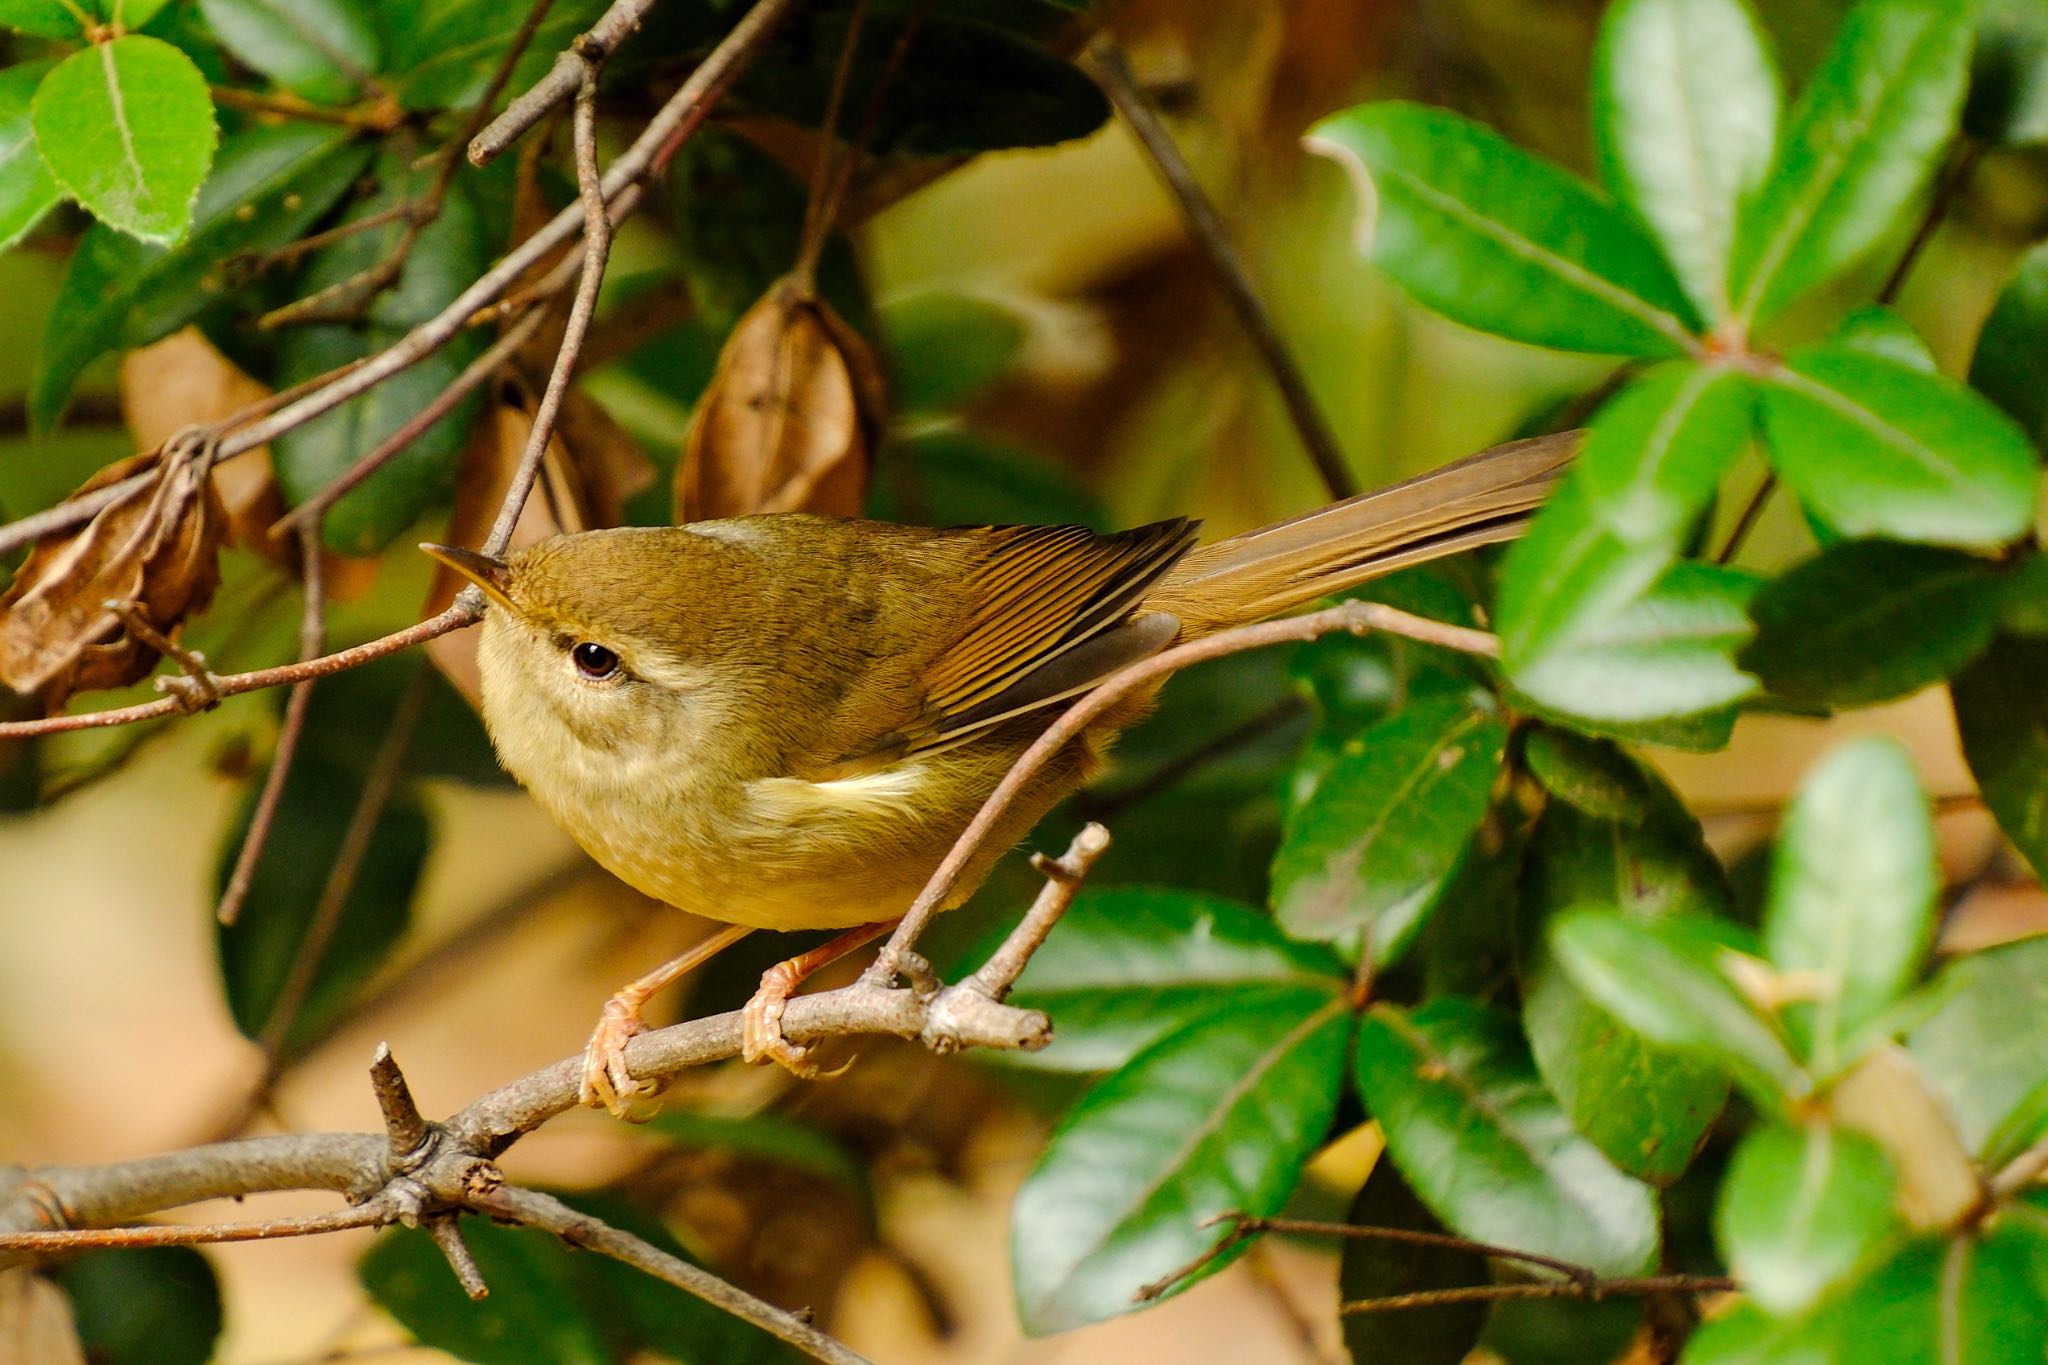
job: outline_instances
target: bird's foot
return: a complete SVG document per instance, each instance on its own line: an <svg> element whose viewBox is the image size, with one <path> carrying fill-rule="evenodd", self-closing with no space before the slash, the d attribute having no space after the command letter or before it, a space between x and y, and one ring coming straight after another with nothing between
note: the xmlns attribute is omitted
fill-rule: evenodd
<svg viewBox="0 0 2048 1365"><path fill-rule="evenodd" d="M748 1063L775 1062L799 1078L812 1079L818 1075L818 1066L810 1059L811 1049L792 1042L782 1032L782 1018L786 1005L807 972L798 973L798 960L792 959L770 968L763 974L759 988L743 1008L742 1058Z"/></svg>
<svg viewBox="0 0 2048 1365"><path fill-rule="evenodd" d="M631 1122L646 1122L659 1108L657 1097L663 1088L660 1082L634 1079L627 1066L624 1050L632 1038L647 1030L640 1013L640 1001L624 991L607 1001L598 1024L585 1050L578 1102L586 1106L605 1109L615 1117Z"/></svg>

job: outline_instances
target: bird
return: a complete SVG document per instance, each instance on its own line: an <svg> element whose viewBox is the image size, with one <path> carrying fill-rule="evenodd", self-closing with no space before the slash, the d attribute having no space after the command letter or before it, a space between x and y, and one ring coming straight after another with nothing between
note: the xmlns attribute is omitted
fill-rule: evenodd
<svg viewBox="0 0 2048 1365"><path fill-rule="evenodd" d="M1107 535L1074 525L923 527L788 512L563 534L499 558L444 544L421 547L476 585L486 599L478 649L482 715L501 764L597 862L639 892L727 927L615 993L585 1049L579 1099L626 1117L659 1087L632 1077L623 1057L653 993L752 930L843 929L832 943L770 969L746 1011L743 1055L813 1073L807 1050L781 1037L781 1008L807 974L892 927L1012 763L1073 699L1119 669L1180 643L1299 609L1393 570L1517 536L1570 466L1579 438L1569 432L1504 444L1396 484L1202 546L1197 522L1178 517ZM1008 809L941 908L955 908L1045 812L1100 771L1113 738L1152 706L1155 685L1112 707L1051 758Z"/></svg>

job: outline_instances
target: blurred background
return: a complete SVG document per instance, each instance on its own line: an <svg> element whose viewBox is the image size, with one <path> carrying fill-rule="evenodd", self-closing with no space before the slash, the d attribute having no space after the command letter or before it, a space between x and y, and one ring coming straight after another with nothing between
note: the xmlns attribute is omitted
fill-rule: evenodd
<svg viewBox="0 0 2048 1365"><path fill-rule="evenodd" d="M239 1132L375 1127L365 1068L375 1043L389 1040L429 1116L579 1049L605 996L703 931L598 872L491 764L473 719L448 685L401 659L321 687L310 763L260 875L258 897L314 899L339 822L317 774L358 772L400 698L421 708L420 753L356 894L418 884L409 915L367 924L364 981L264 1055L224 1004L213 908L224 852L277 725L278 697L252 696L176 724L67 737L3 780L40 789L38 808L0 817L0 1159L31 1163L109 1160ZM1081 142L981 157L857 225L850 234L893 391L876 510L905 518L1136 522L1190 512L1219 534L1308 508L1323 494L1272 387L1147 160L1116 122ZM665 1123L636 1130L584 1111L522 1141L507 1161L515 1178L574 1188L612 1182L661 1204L683 1243L777 1303L805 1304L855 1348L885 1362L1341 1361L1333 1248L1271 1238L1228 1272L1159 1309L1049 1340L1025 1341L1008 1300L1006 1206L1077 1080L1002 1062L868 1042L843 1077L808 1085L769 1069L715 1068L672 1089ZM1376 277L1356 252L1354 186L1300 141L1317 117L1367 98L1403 96L1454 106L1582 173L1590 166L1585 80L1598 0L1299 0L1286 4L1142 0L1116 9L1113 28L1249 261L1254 279L1362 483L1383 483L1502 440L1598 383L1607 366L1482 337L1426 314ZM1054 817L1033 843L1054 850L1081 817L1107 818L1118 841L1097 874L1102 884L1165 882L1257 898L1276 833L1279 776L1307 726L1283 656L1246 656L1177 680L1100 789ZM64 259L47 235L0 257L0 503L38 508L135 445L165 415L108 361L89 370L62 429L31 438L21 398ZM229 1307L220 1360L434 1359L369 1304L356 1275L368 1233L208 1249ZM1842 732L1883 729L1908 741L1937 797L1971 790L1939 691L1830 722L1748 717L1718 755L1651 754L1699 810L1738 879L1800 774ZM2048 165L2037 152L2001 151L1983 160L1897 301L1954 373L2016 251L2048 228ZM622 488L662 486L729 319L699 314L592 370L583 390L634 439L620 459ZM2045 908L1980 809L1962 798L1940 804L1944 860L1956 891L1945 942L1983 944L2040 924ZM241 561L195 642L222 668L290 658L298 608L288 579ZM335 638L360 638L417 618L429 566L397 552L339 569ZM1758 5L1794 87L1841 17L1836 0L1766 0ZM657 1010L729 1009L788 941L745 945ZM1373 1153L1363 1133L1320 1159L1303 1211L1338 1217ZM606 303L615 316L662 286L637 274L673 209L623 235ZM961 951L1031 884L1014 865L943 929L941 954ZM1768 570L1811 547L1790 499L1777 500L1745 556ZM775 138L736 115L716 135L748 148ZM330 1205L311 1197L263 1201L278 1213Z"/></svg>

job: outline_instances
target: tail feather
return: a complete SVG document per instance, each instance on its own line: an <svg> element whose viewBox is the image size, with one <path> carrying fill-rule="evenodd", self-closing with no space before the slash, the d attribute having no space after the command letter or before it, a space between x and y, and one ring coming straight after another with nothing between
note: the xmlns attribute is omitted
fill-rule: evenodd
<svg viewBox="0 0 2048 1365"><path fill-rule="evenodd" d="M1183 623L1182 639L1280 614L1403 567L1518 536L1568 468L1584 433L1569 432L1515 442L1488 450L1385 489L1374 491L1197 549L1179 561L1147 596L1144 608L1174 613Z"/></svg>

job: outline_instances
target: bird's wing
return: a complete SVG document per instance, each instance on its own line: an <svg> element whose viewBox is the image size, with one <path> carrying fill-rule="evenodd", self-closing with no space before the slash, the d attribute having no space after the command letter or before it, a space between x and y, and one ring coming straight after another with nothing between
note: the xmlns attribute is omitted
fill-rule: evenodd
<svg viewBox="0 0 2048 1365"><path fill-rule="evenodd" d="M1179 620L1165 613L1134 614L1147 591L1193 545L1200 523L1181 517L1107 536L1076 526L1028 526L988 528L992 549L962 587L973 603L960 634L926 668L924 701L915 719L835 766L845 771L957 745L1014 716L1078 694L1118 668L1161 650L1178 633Z"/></svg>

